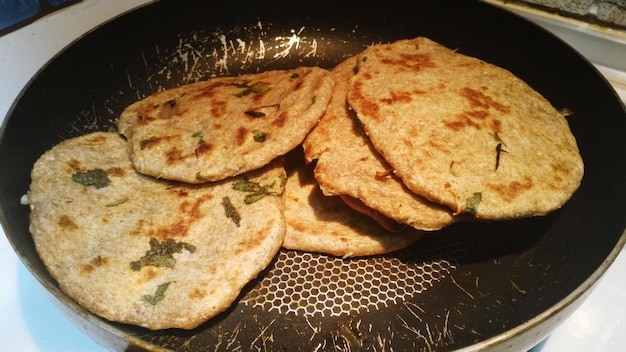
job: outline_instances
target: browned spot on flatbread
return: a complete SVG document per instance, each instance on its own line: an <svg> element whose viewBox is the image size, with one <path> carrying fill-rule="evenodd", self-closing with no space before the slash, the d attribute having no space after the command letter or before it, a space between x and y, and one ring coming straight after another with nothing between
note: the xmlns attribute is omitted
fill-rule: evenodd
<svg viewBox="0 0 626 352"><path fill-rule="evenodd" d="M503 104L499 103L489 96L477 90L472 89L468 87L464 87L460 93L463 97L467 99L472 107L480 109L485 110L492 108L502 113L509 113L511 108Z"/></svg>
<svg viewBox="0 0 626 352"><path fill-rule="evenodd" d="M107 257L95 256L89 263L85 264L81 267L81 274L88 274L92 272L97 268L107 265L109 261Z"/></svg>
<svg viewBox="0 0 626 352"><path fill-rule="evenodd" d="M147 266L143 268L142 268L140 277L138 278L137 283L139 285L143 284L152 280L156 277L157 277L158 273L154 268Z"/></svg>
<svg viewBox="0 0 626 352"><path fill-rule="evenodd" d="M510 107L500 103L488 95L480 91L465 87L458 93L468 101L470 109L465 110L458 114L455 120L445 122L444 125L450 129L458 131L466 127L473 128L479 130L485 128L491 132L501 132L501 120L494 118L493 110L498 113L505 114L510 112Z"/></svg>
<svg viewBox="0 0 626 352"><path fill-rule="evenodd" d="M179 162L180 160L184 160L185 159L185 155L184 154L181 150L176 147L172 147L165 153L166 157L166 160L167 164L175 164Z"/></svg>
<svg viewBox="0 0 626 352"><path fill-rule="evenodd" d="M194 290L189 293L188 297L193 300L201 300L205 297L206 297L208 293L204 290L198 289L200 288L195 288Z"/></svg>
<svg viewBox="0 0 626 352"><path fill-rule="evenodd" d="M160 228L155 231L153 237L158 238L161 242L171 238L176 238L185 237L188 233L189 226L188 222L183 220L179 220L179 221L169 226Z"/></svg>
<svg viewBox="0 0 626 352"><path fill-rule="evenodd" d="M213 117L220 117L224 115L225 116L227 103L225 101L217 100L212 102L211 101L211 105L210 112Z"/></svg>
<svg viewBox="0 0 626 352"><path fill-rule="evenodd" d="M194 223L202 219L204 215L201 209L202 205L213 198L211 194L207 194L197 199L192 202L188 201L183 201L179 206L179 210L183 215L181 220L166 226L154 230L146 236L149 237L154 237L162 241L172 238L178 238L187 236L189 233L189 229L192 225ZM183 193L179 193L179 196L183 197Z"/></svg>
<svg viewBox="0 0 626 352"><path fill-rule="evenodd" d="M363 113L368 115L377 120L380 119L379 113L379 109L380 109L378 104L365 98L362 93L362 82L358 81L354 82L352 92L351 90L352 95L352 99L356 101L360 101L362 105L362 109Z"/></svg>
<svg viewBox="0 0 626 352"><path fill-rule="evenodd" d="M390 98L385 98L381 99L381 102L386 104L391 105L398 103L404 103L409 102L412 100L411 95L413 95L409 92L403 91L399 92L391 91L390 94Z"/></svg>
<svg viewBox="0 0 626 352"><path fill-rule="evenodd" d="M284 127L288 119L288 113L285 111L283 111L273 122L272 120L272 125L279 127Z"/></svg>
<svg viewBox="0 0 626 352"><path fill-rule="evenodd" d="M206 154L212 151L214 146L212 144L206 143L201 143L195 148L196 155L202 154Z"/></svg>
<svg viewBox="0 0 626 352"><path fill-rule="evenodd" d="M112 167L108 169L107 168L106 173L110 176L123 177L125 174L126 173L124 169L119 167Z"/></svg>
<svg viewBox="0 0 626 352"><path fill-rule="evenodd" d="M491 184L486 185L499 194L504 200L511 202L523 192L532 189L533 185L533 181L529 176L525 176L522 182L515 181L507 183Z"/></svg>
<svg viewBox="0 0 626 352"><path fill-rule="evenodd" d="M76 224L68 215L64 214L59 217L58 224L61 228L68 230L75 230L78 228Z"/></svg>
<svg viewBox="0 0 626 352"><path fill-rule="evenodd" d="M415 71L421 70L423 68L436 68L437 66L431 59L431 54L418 53L416 54L401 54L399 60L386 58L381 58L381 63L388 65L403 67Z"/></svg>
<svg viewBox="0 0 626 352"><path fill-rule="evenodd" d="M72 173L72 171L79 170L81 169L81 165L79 161L75 159L70 159L67 163L67 165L71 171L69 172Z"/></svg>
<svg viewBox="0 0 626 352"><path fill-rule="evenodd" d="M241 127L237 129L235 137L236 143L237 145L241 145L244 144L249 133L249 131L248 129L244 127Z"/></svg>

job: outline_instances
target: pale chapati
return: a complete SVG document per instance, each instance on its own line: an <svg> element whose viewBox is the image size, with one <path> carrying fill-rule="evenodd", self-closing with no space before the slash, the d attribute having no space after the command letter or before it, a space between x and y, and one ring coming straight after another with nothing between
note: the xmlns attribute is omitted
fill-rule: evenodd
<svg viewBox="0 0 626 352"><path fill-rule="evenodd" d="M583 176L584 166L574 137L565 118L543 97L523 81L507 70L447 48L426 38L418 38L386 44L371 45L357 59L358 71L351 82L348 98L372 144L392 167L405 185L414 192L449 207L456 213L466 213L482 219L506 219L545 214L562 206L577 189Z"/></svg>
<svg viewBox="0 0 626 352"><path fill-rule="evenodd" d="M334 82L329 71L315 67L301 67L291 70L277 70L231 77L218 77L209 80L177 87L154 94L127 107L120 117L118 129L129 140L131 158L136 170L147 175L192 183L215 181L261 167L300 144L312 127L318 122L330 99Z"/></svg>
<svg viewBox="0 0 626 352"><path fill-rule="evenodd" d="M360 213L347 206L339 196L326 196L322 194L313 176L312 165L306 165L303 160L299 163L295 161L293 168L288 166L288 177L285 189L285 217L287 228L283 247L290 249L311 252L319 252L341 257L356 257L389 253L409 246L419 240L423 233L410 227L406 227L400 232L391 232L386 230L370 217Z"/></svg>
<svg viewBox="0 0 626 352"><path fill-rule="evenodd" d="M236 299L242 288L271 262L283 242L285 230L282 194L286 175L281 161L276 161L261 169L238 177L210 184L194 185L159 180L136 173L128 159L125 140L116 133L98 132L64 141L45 153L34 165L28 198L31 209L31 231L38 253L51 274L65 293L87 309L109 320L141 326L150 329L180 328L191 329L228 308Z"/></svg>
<svg viewBox="0 0 626 352"><path fill-rule="evenodd" d="M401 224L406 224L420 230L438 230L452 223L454 219L449 209L428 200L408 190L394 174L387 162L373 149L355 118L353 112L347 106L346 98L350 79L354 74L356 63L354 56L337 65L332 71L335 76L335 85L332 98L322 118L302 143L307 161L318 160L314 172L315 177L325 195L340 195L347 204L357 210L374 217L387 229L398 228L397 224L390 223L389 218Z"/></svg>

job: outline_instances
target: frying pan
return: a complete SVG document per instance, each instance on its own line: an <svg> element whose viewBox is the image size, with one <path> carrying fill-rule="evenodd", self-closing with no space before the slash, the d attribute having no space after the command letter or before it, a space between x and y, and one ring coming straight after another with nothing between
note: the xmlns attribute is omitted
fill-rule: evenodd
<svg viewBox="0 0 626 352"><path fill-rule="evenodd" d="M329 2L298 4L283 1L229 4L192 0L156 2L121 16L76 41L47 63L21 93L5 120L0 141L0 218L14 250L61 310L86 333L108 349L133 351L146 350L340 350L344 351L525 350L537 343L579 306L624 245L626 221L626 145L620 141L626 126L625 109L608 84L588 62L559 40L523 19L477 1L415 1L411 3L388 1L373 4ZM281 250L272 264L246 287L230 309L192 331L171 330L153 331L107 321L89 313L62 293L39 259L28 231L28 207L19 203L29 186L31 166L41 154L63 139L98 130L115 130L115 119L125 106L159 90L211 77L311 65L329 68L371 44L423 35L461 52L507 68L545 96L556 108L567 108L575 114L567 117L585 162L585 176L579 189L562 208L544 217L493 223L463 223L425 236L412 247L390 255L367 258L344 259L309 253Z"/></svg>

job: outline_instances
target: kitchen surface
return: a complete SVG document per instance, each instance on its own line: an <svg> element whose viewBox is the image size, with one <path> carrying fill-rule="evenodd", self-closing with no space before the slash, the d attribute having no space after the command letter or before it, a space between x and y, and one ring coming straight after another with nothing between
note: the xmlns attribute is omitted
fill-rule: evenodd
<svg viewBox="0 0 626 352"><path fill-rule="evenodd" d="M136 7L151 2L147 0L84 0L56 8L46 7L46 15L31 22L27 19L29 14L24 15L23 24L7 21L6 29L13 25L16 29L0 36L0 117L2 121L20 92L38 70L60 50L102 23ZM0 340L4 351L101 351L105 350L70 322L48 299L36 281L20 261L6 238L4 231L0 229L0 313ZM626 351L626 336L623 332L626 328L626 255L623 250L582 305L547 338L531 351L538 352L568 351L573 352ZM490 1L491 4L513 11L553 32L582 53L601 72L614 88L618 98L626 103L626 30L620 29L619 8L609 8L611 15L605 15L600 5L607 6L606 2L593 2L592 11L597 18L601 14L618 25L614 27L606 27L599 22L595 23L584 22L581 16L567 17L547 11L542 7L530 7L518 2ZM0 1L0 12L5 4L10 2ZM0 13L0 21L5 21L4 17ZM0 165L0 173L6 171Z"/></svg>

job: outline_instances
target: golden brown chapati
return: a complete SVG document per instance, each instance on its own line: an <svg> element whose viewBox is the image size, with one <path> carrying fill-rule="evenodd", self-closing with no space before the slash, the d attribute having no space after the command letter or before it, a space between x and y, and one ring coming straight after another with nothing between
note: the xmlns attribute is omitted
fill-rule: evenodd
<svg viewBox="0 0 626 352"><path fill-rule="evenodd" d="M316 127L312 130L303 143L306 158L309 162L317 158L317 165L314 171L315 177L325 195L341 195L348 205L363 213L373 215L389 230L398 226L389 223L388 219L422 230L438 230L452 223L454 219L449 209L428 200L408 190L394 174L385 160L373 149L346 103L346 98L350 79L354 74L357 59L352 57L339 64L332 71L335 76L335 84L333 95L325 113Z"/></svg>
<svg viewBox="0 0 626 352"><path fill-rule="evenodd" d="M157 180L136 173L128 159L125 141L116 133L99 132L64 141L47 152L35 163L32 173L32 182L28 197L31 209L31 232L38 252L49 271L64 292L90 311L110 320L137 325L151 329L179 328L191 329L226 309L235 301L243 286L268 265L283 242L285 229L282 192L286 175L281 162L274 162L262 169L225 181L202 185L193 185ZM246 205L245 199L263 193L268 195Z"/></svg>
<svg viewBox="0 0 626 352"><path fill-rule="evenodd" d="M374 146L392 166L407 187L417 193L449 207L457 213L469 213L484 219L516 218L547 213L558 208L568 200L581 182L584 167L576 142L564 117L544 98L527 84L507 70L456 52L425 38L417 38L372 46L363 52L358 61L358 71L351 83L348 99Z"/></svg>
<svg viewBox="0 0 626 352"><path fill-rule="evenodd" d="M329 71L315 67L300 67L292 70L278 70L232 77L220 77L159 92L129 106L121 115L119 122L119 132L129 139L132 162L139 172L161 178L197 183L219 180L261 167L300 144L312 127L318 122L330 99L334 82Z"/></svg>
<svg viewBox="0 0 626 352"><path fill-rule="evenodd" d="M288 168L288 177L285 189L285 217L287 228L283 247L290 249L311 252L319 252L342 257L353 257L382 254L392 252L409 246L414 243L422 236L423 232L407 227L400 232L390 232L386 230L370 217L357 212L346 205L339 196L324 196L318 186L313 176L312 165L306 165L303 160L300 164L296 163L295 169Z"/></svg>

